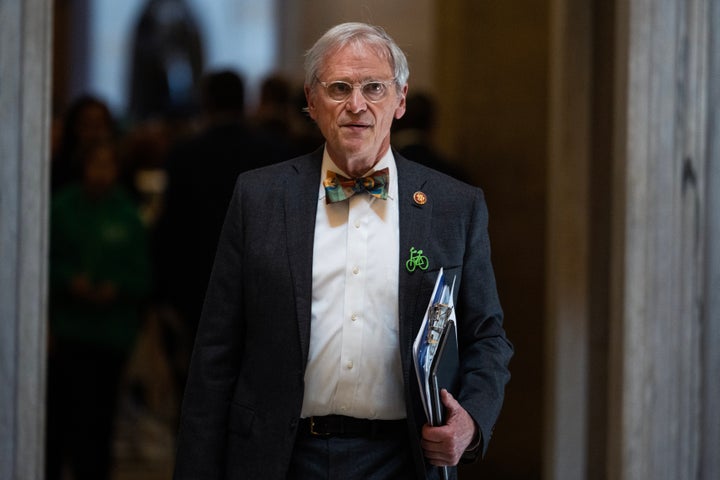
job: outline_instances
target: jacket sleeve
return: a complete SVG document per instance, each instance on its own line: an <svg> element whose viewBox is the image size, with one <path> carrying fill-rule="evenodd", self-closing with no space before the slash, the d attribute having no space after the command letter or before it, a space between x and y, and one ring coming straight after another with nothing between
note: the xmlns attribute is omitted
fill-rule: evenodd
<svg viewBox="0 0 720 480"><path fill-rule="evenodd" d="M183 402L178 438L174 479L197 479L212 480L225 478L227 429L230 404L242 354L244 330L242 283L243 267L242 257L243 219L241 200L242 190L238 182L227 213L220 239L195 342Z"/></svg>
<svg viewBox="0 0 720 480"><path fill-rule="evenodd" d="M505 386L511 377L508 366L513 353L513 348L503 329L503 314L498 296L492 264L488 228L488 213L482 192L477 188L473 203L471 219L468 225L463 263L462 282L458 295L458 338L461 361L461 386L458 401L478 425L481 436L479 447L476 452L469 452L469 457L484 455L502 406Z"/></svg>

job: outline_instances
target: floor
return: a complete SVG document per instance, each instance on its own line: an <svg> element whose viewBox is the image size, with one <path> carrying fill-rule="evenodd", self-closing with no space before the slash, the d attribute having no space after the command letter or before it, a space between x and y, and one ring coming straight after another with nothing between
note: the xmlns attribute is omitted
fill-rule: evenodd
<svg viewBox="0 0 720 480"><path fill-rule="evenodd" d="M173 428L167 423L146 411L130 411L130 407L126 407L124 415L119 418L117 437L115 441L115 469L111 480L170 480L172 476L172 467L174 459L174 439Z"/></svg>
<svg viewBox="0 0 720 480"><path fill-rule="evenodd" d="M172 372L171 360L162 347L162 337L167 330L162 316L154 315L147 321L128 365L124 387L121 391L114 446L115 456L115 469L112 480L171 480L174 460L175 438L180 402Z"/></svg>

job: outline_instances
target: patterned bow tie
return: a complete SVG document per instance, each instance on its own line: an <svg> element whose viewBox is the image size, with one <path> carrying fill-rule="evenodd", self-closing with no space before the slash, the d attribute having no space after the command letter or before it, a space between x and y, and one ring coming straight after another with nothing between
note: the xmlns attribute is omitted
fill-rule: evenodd
<svg viewBox="0 0 720 480"><path fill-rule="evenodd" d="M330 204L347 199L356 193L366 191L373 196L385 200L387 197L387 193L389 182L388 168L384 168L365 177L350 179L328 170L327 177L323 182L326 193L326 203Z"/></svg>

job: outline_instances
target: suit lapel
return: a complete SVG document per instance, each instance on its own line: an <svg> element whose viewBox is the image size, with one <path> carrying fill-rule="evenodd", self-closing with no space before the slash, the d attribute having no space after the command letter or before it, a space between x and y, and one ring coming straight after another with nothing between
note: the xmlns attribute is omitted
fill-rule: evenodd
<svg viewBox="0 0 720 480"><path fill-rule="evenodd" d="M423 302L423 309L427 299L418 299L424 271L417 269L410 273L406 267L406 263L409 258L411 247L418 249L424 249L424 241L431 235L430 222L433 204L429 196L424 204L414 201L415 192L422 192L427 180L412 163L394 152L398 171L400 235L399 276L399 314L401 350L404 371L406 376L411 372L412 346L414 334L419 328L422 318L415 318L418 311L418 301Z"/></svg>
<svg viewBox="0 0 720 480"><path fill-rule="evenodd" d="M303 361L307 361L309 344L312 295L312 271L314 235L320 179L320 172L323 150L319 149L312 154L301 157L290 164L291 170L286 177L285 196L285 231L288 250L289 271L295 287L296 311Z"/></svg>

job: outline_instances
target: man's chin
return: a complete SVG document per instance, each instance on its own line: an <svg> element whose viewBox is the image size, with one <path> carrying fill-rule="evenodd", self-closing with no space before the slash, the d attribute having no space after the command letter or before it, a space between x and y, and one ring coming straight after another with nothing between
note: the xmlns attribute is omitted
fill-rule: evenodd
<svg viewBox="0 0 720 480"><path fill-rule="evenodd" d="M369 154L353 156L347 157L348 173L355 177L363 176L372 169L379 160L379 158L375 153Z"/></svg>

